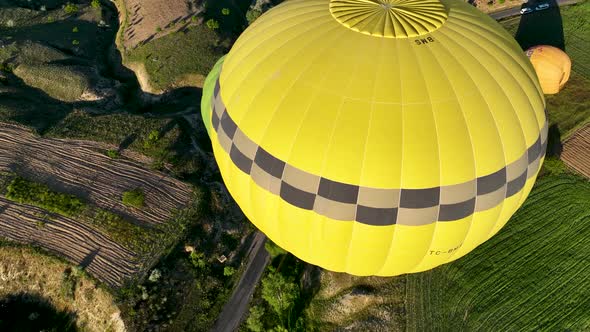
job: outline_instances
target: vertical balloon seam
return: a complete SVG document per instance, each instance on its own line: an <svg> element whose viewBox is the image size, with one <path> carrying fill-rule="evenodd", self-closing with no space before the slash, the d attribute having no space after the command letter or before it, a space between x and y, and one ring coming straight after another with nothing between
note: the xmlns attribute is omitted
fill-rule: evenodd
<svg viewBox="0 0 590 332"><path fill-rule="evenodd" d="M429 105L435 130L438 159L438 180L439 196L440 194L440 188L442 185L441 155L438 128L437 129L436 117L434 113L434 108L430 92L428 88L428 84L423 76L424 72L422 68L423 64L413 47L410 47L411 52L413 53L413 57L416 58L416 66L418 73L418 77L422 78L424 88L428 97L428 103L423 106ZM431 249L437 235L437 230L440 217L440 195L439 198L439 202L437 208L436 218L433 224L430 240L426 250L420 260L411 268L408 270L414 271L422 265L428 259L428 253ZM429 51L431 51L430 47L427 45Z"/></svg>
<svg viewBox="0 0 590 332"><path fill-rule="evenodd" d="M465 114L464 107L461 102L461 97L460 99L457 93L457 90L450 80L448 73L446 69L434 54L432 54L433 57L438 64L445 75L446 80L453 91L455 98L459 107L459 112L461 115L464 122L466 132L469 136L470 140L470 144L473 161L474 168L473 173L473 177L477 179L477 161L475 152L475 148L473 144L473 137ZM458 67L462 69L469 78L471 85L475 87L476 85L472 78L468 75L466 70L459 63L448 48L443 45L441 47L446 53L450 55L448 58L454 60L458 65ZM475 217L475 212L469 216L470 220L469 225L461 244L462 245L468 237L472 228ZM453 258L458 251L459 250L455 250L448 258L449 263ZM475 191L477 194L477 181L475 181ZM477 204L477 195L475 195L475 200L474 204Z"/></svg>
<svg viewBox="0 0 590 332"><path fill-rule="evenodd" d="M503 86L501 86L498 82L494 80L494 84L495 83L511 105L518 120L521 131L524 150L526 151L528 146L525 132L524 131L521 120L518 114L517 109L514 105L511 98L508 95ZM498 218L494 219L493 225L488 234L483 240L480 244L488 240L493 234L499 222L505 222L499 220L503 218L504 211L506 207L505 203L508 198L508 185L506 185L505 190L505 199L501 202L501 206L500 211ZM465 49L467 54L468 54L481 64L482 68L489 72L489 76L493 78L494 76L483 63L481 63L480 59L473 54L469 50ZM488 112L491 114L497 129L499 125L497 120L495 119L494 114L488 104ZM505 71L509 74L512 74L498 61L499 66L498 67ZM504 151L506 151L504 144L505 143L502 139L500 139L502 146ZM504 154L504 161L505 165L508 165L505 153ZM517 194L522 191L522 188L516 193ZM479 47L479 45L474 45L474 47ZM499 134L500 138L502 137L499 132ZM535 116L535 123L537 122ZM496 59L492 57L493 59L498 60ZM481 48L484 52L483 48Z"/></svg>
<svg viewBox="0 0 590 332"><path fill-rule="evenodd" d="M464 54L468 54L486 70L490 78L494 77L476 57L460 43L456 42L450 36L444 35L448 38L447 43L453 43L460 48L464 50ZM476 89L479 94L481 99L486 105L487 110L489 114L493 117L493 113L487 99L483 95L480 91ZM498 139L501 143L502 149L504 151L503 143L500 131L499 131L497 122L494 118L494 125L496 129L496 134ZM475 247L486 241L489 237L477 239L475 241L476 244ZM466 77L469 77L471 82L475 85L475 81L476 82L469 72L465 70ZM507 184L504 184L505 190L504 194L505 198L497 206L503 206L506 198L506 191ZM504 165L507 165L504 153L503 151L504 159ZM495 219L499 218L501 214L501 210ZM457 34L457 32L450 29L449 31L453 33ZM447 47L441 43L442 47L446 49ZM476 204L479 197L476 196ZM494 230L492 226L490 230ZM477 181L476 183L476 190L477 188ZM476 176L477 174L477 168L476 170ZM476 217L474 214L474 220ZM526 148L525 151L526 154Z"/></svg>
<svg viewBox="0 0 590 332"><path fill-rule="evenodd" d="M513 52L508 52L501 47L497 47L498 43L490 39L483 34L477 32L472 29L468 29L468 26L457 23L459 22L454 22L458 26L474 33L488 41L490 46L496 47L508 56L514 60L514 62L518 64L532 83L536 86L535 82L536 74L534 68L533 68L525 62L521 61L521 58L515 57ZM521 51L520 46L514 42L507 39L504 45L513 48L517 46L518 50ZM485 26L479 25L473 22L469 22L461 20L459 20L469 24L469 27L476 26L482 28ZM489 29L485 29L483 30L489 31ZM459 34L461 32L455 31ZM536 89L538 94L538 87L537 89Z"/></svg>
<svg viewBox="0 0 590 332"><path fill-rule="evenodd" d="M521 70L529 79L524 79L522 80L528 84L532 84L535 88L534 90L535 92L535 97L543 99L543 95L537 80L534 68L530 65L530 61L520 61L521 59L514 56L511 52L507 52L503 47L498 47L497 43L488 38L483 34L476 32L478 31L469 30L473 33L482 38L487 40L490 46L494 47L507 56L507 57L512 59L514 63L518 64L518 65ZM518 84L523 94L527 95L529 104L534 111L534 108L530 101L532 99L529 93L528 89L522 89L523 85L520 78L518 74L512 72L506 68L510 75ZM536 115L534 116L537 121ZM460 33L458 30L456 33ZM509 46L507 43L505 46ZM538 127L539 125L537 120Z"/></svg>

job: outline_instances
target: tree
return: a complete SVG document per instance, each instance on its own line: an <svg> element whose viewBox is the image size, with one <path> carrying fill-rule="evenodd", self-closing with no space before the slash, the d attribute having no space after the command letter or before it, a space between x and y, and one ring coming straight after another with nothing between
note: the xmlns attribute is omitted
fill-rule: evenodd
<svg viewBox="0 0 590 332"><path fill-rule="evenodd" d="M228 8L223 8L221 12L222 12L222 15L226 16L230 14L230 9Z"/></svg>
<svg viewBox="0 0 590 332"><path fill-rule="evenodd" d="M277 313L281 320L284 316L287 309L292 305L299 296L299 290L297 285L290 280L285 279L285 277L279 273L271 269L267 275L262 280L262 297L276 313Z"/></svg>
<svg viewBox="0 0 590 332"><path fill-rule="evenodd" d="M101 7L100 0L92 0L91 5L93 8L98 9Z"/></svg>
<svg viewBox="0 0 590 332"><path fill-rule="evenodd" d="M268 239L265 244L265 248L266 250L270 255L273 259L278 256L283 254L287 254L287 251L280 247L269 239Z"/></svg>
<svg viewBox="0 0 590 332"><path fill-rule="evenodd" d="M249 311L249 315L246 321L246 327L251 331L256 332L260 332L264 331L264 327L261 319L264 314L264 308L259 306L252 306Z"/></svg>

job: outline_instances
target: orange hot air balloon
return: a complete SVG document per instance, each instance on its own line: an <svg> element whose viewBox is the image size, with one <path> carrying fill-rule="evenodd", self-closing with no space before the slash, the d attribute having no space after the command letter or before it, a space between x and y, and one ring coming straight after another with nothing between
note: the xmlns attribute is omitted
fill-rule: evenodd
<svg viewBox="0 0 590 332"><path fill-rule="evenodd" d="M526 53L534 67L540 82L544 94L556 94L561 90L570 77L571 67L571 61L568 55L560 49L552 46L544 45L540 45L529 48Z"/></svg>

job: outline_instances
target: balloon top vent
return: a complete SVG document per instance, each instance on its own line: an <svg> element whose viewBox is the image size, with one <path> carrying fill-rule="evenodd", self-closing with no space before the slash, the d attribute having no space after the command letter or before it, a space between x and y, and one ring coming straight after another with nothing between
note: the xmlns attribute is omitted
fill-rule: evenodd
<svg viewBox="0 0 590 332"><path fill-rule="evenodd" d="M438 0L330 0L329 8L332 15L337 21L346 27L358 32L376 37L397 38L405 38L423 35L431 32L441 27L447 19L447 13L443 4Z"/></svg>

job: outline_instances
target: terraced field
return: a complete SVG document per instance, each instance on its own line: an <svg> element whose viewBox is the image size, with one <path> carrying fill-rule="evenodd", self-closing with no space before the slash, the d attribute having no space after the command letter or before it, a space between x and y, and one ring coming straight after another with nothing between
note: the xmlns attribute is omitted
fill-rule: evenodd
<svg viewBox="0 0 590 332"><path fill-rule="evenodd" d="M34 136L32 132L22 127L0 123L0 172L14 172L20 175L49 185L54 189L81 197L101 208L115 212L139 223L155 225L165 223L171 216L173 211L182 207L188 203L191 197L192 190L190 186L164 174L147 169L139 163L124 159L111 159L104 154L104 145L91 142L41 138ZM130 209L121 202L123 192L141 187L145 194L145 209Z"/></svg>
<svg viewBox="0 0 590 332"><path fill-rule="evenodd" d="M140 270L137 254L119 244L95 229L75 220L54 214L49 215L42 209L26 205L16 204L0 196L0 236L15 241L39 246L53 253L64 257L77 265L83 265L90 274L111 286L116 286L120 285Z"/></svg>
<svg viewBox="0 0 590 332"><path fill-rule="evenodd" d="M579 130L563 144L563 150L561 154L561 158L564 162L568 166L587 177L590 178L590 125L588 125Z"/></svg>
<svg viewBox="0 0 590 332"><path fill-rule="evenodd" d="M571 175L563 175L559 177L550 176L539 179L537 185L524 205L504 228L493 238L460 260L425 273L407 275L406 280L406 295L407 331L581 331L590 330L590 261L588 257L590 250L590 182Z"/></svg>
<svg viewBox="0 0 590 332"><path fill-rule="evenodd" d="M41 138L34 135L30 130L18 126L0 123L0 173L6 172L47 185L51 190L76 196L89 205L86 213L71 219L30 205L19 204L0 195L0 236L20 243L33 244L65 257L73 263L85 266L89 273L111 286L119 286L157 260L161 247L168 245L166 241L175 238L177 230L170 223L176 217L175 212L187 206L192 198L193 191L189 185L161 173L149 170L139 162L124 158L111 159L104 154L108 145L86 141ZM145 205L141 208L132 208L122 204L122 193L140 187L145 194ZM125 157L143 159L133 153L125 153ZM103 213L100 218L92 213Z"/></svg>

